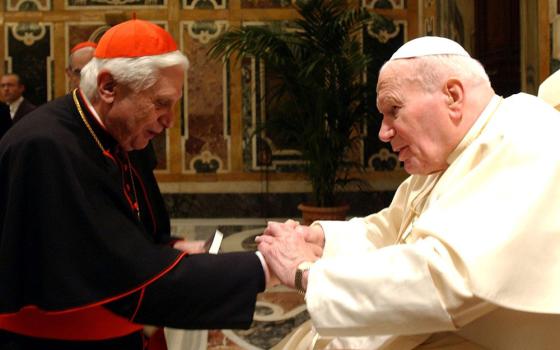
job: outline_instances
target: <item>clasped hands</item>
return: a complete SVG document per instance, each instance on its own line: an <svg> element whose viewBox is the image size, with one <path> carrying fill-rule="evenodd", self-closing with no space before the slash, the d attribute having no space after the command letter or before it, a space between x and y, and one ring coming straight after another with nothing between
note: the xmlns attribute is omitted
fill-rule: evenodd
<svg viewBox="0 0 560 350"><path fill-rule="evenodd" d="M269 222L262 235L256 237L255 240L258 244L258 249L263 255L269 268L270 278L267 288L280 283L290 287L294 288L294 280L297 268L299 264L305 261L314 262L322 256L324 244L324 232L320 225L307 226L301 225L296 221L292 220L288 220L284 223L276 222Z"/></svg>
<svg viewBox="0 0 560 350"><path fill-rule="evenodd" d="M324 239L324 232L320 225L307 226L301 225L296 221L292 220L288 220L284 223L278 222L269 222L262 235L256 237L255 240L258 244L258 249L265 258L269 276L267 288L280 284L293 288L296 270L299 264L305 261L313 262L319 259L323 255ZM174 243L174 248L192 254L205 253L204 241L193 241L181 240Z"/></svg>

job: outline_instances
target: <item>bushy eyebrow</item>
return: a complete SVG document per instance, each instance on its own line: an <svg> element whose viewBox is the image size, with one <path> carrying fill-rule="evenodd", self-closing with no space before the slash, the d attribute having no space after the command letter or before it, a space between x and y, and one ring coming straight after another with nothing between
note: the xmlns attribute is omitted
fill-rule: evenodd
<svg viewBox="0 0 560 350"><path fill-rule="evenodd" d="M403 102L402 101L402 100L393 93L392 92L388 92L380 95L378 93L378 97L376 101L377 108L380 110L380 106L382 105L386 106L388 105L392 106L394 105L401 106Z"/></svg>

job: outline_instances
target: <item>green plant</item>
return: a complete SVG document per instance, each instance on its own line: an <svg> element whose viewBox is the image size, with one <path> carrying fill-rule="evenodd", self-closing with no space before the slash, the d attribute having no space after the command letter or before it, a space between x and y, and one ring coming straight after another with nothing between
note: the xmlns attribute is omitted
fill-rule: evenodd
<svg viewBox="0 0 560 350"><path fill-rule="evenodd" d="M368 87L363 77L371 58L362 52L359 38L360 32L375 16L363 8L351 7L346 0L308 0L296 2L299 18L294 22L295 30L285 31L274 31L266 27L250 26L229 29L212 43L209 52L210 57L223 59L253 57L264 62L267 72L277 79L274 90L266 92L266 103L269 107L266 121L262 126L292 148L299 151L305 163L305 170L313 189L315 206L332 206L336 204L336 189L350 180L350 171L360 168L361 164L351 160L348 156L361 138L360 129L371 116L368 112L366 94Z"/></svg>

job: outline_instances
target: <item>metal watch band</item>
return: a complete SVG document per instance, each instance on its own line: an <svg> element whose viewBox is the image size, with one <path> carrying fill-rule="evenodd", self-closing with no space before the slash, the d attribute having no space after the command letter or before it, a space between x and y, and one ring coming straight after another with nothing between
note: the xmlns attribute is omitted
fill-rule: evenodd
<svg viewBox="0 0 560 350"><path fill-rule="evenodd" d="M301 294L305 294L306 290L303 286L303 276L304 272L309 270L313 263L308 261L303 261L305 262L300 263L297 268L296 270L294 284L297 291Z"/></svg>

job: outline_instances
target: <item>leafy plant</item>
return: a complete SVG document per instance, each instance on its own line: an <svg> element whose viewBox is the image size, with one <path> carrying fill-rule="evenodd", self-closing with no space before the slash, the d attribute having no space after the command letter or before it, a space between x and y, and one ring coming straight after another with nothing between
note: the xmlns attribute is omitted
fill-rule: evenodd
<svg viewBox="0 0 560 350"><path fill-rule="evenodd" d="M294 21L295 30L285 31L274 31L266 27L250 26L229 29L211 44L209 55L214 58L229 59L235 57L239 60L249 57L264 61L267 72L279 80L265 98L269 107L266 122L261 126L300 152L305 164L306 173L313 189L315 206L332 206L336 204L336 189L350 180L349 171L360 168L361 164L350 159L348 155L359 142L361 135L360 129L371 116L368 112L366 94L368 87L363 76L372 58L363 53L359 39L360 31L377 16L364 9L350 6L346 0L308 0L295 3L300 18Z"/></svg>

